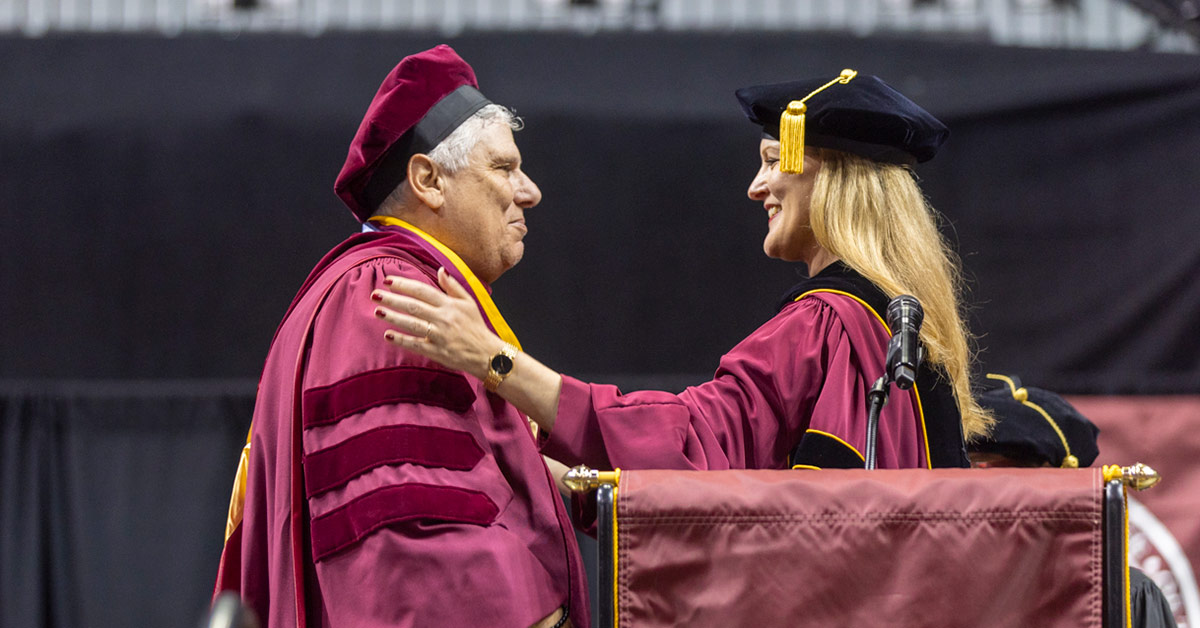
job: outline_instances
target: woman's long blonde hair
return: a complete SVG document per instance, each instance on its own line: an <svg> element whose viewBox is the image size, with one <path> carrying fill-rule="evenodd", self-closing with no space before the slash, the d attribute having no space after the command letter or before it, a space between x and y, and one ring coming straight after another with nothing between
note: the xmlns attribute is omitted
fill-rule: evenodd
<svg viewBox="0 0 1200 628"><path fill-rule="evenodd" d="M823 148L821 169L816 173L812 197L810 222L818 244L879 287L890 298L907 293L917 298L924 308L924 321L920 334L929 360L942 367L950 381L962 419L964 435L969 440L986 435L994 419L980 406L971 393L970 376L972 359L971 336L963 320L960 298L963 286L959 260L938 229L937 215L917 185L915 174L907 167L882 163L847 153Z"/></svg>

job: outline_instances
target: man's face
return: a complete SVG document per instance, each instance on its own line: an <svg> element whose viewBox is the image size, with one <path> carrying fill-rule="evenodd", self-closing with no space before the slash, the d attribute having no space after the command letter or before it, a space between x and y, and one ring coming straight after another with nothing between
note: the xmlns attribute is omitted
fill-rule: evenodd
<svg viewBox="0 0 1200 628"><path fill-rule="evenodd" d="M523 239L527 232L524 212L541 201L541 191L521 169L521 156L515 144L512 131L507 124L501 122L486 125L478 142L471 153L467 167L446 177L444 217L448 229L441 239L460 256L481 280L491 283L521 260L524 250Z"/></svg>

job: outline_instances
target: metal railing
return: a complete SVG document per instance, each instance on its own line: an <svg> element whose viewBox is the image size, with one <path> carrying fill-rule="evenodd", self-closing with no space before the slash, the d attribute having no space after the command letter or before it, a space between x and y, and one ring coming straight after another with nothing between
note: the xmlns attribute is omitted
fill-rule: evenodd
<svg viewBox="0 0 1200 628"><path fill-rule="evenodd" d="M1006 45L1065 48L1142 49L1170 52L1200 52L1196 36L1163 26L1160 19L1124 0L375 0L0 0L0 32L38 36L53 32L151 32L169 36L188 31L267 31L319 33L332 30L405 30L434 31L451 35L466 30L570 30L590 32L605 30L732 31L839 31L865 36L881 33L960 38Z"/></svg>

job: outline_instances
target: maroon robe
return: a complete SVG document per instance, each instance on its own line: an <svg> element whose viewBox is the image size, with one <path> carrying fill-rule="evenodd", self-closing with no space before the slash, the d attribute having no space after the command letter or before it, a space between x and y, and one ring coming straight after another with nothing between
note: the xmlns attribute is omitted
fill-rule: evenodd
<svg viewBox="0 0 1200 628"><path fill-rule="evenodd" d="M353 236L329 254L311 274L274 337L260 384L253 424L245 505L240 531L240 593L268 627L528 626L566 604L576 627L590 623L584 573L567 514L524 417L511 405L485 390L478 379L446 369L383 341L388 324L374 316L368 294L382 287L385 275L400 275L436 285L436 268L443 266L467 285L448 259L429 244L402 229L386 228L381 232ZM297 617L297 608L305 608L307 617Z"/></svg>
<svg viewBox="0 0 1200 628"><path fill-rule="evenodd" d="M805 467L862 467L866 436L868 390L882 373L890 332L880 315L887 298L858 274L838 263L792 291L801 297L784 305L779 313L722 357L714 380L676 394L654 391L623 393L611 385L588 384L564 375L556 423L543 444L543 453L569 464L583 463L598 469L779 469L795 464ZM880 417L877 445L877 468L922 468L934 466L967 466L959 429L960 418L943 378L935 390L920 390L921 404L913 392L893 389ZM936 369L923 368L926 375L917 381L935 382ZM799 443L800 460L788 460Z"/></svg>

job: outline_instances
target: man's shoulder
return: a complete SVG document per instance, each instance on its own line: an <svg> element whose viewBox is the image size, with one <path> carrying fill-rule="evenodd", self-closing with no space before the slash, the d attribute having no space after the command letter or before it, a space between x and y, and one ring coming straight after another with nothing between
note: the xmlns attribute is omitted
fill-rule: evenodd
<svg viewBox="0 0 1200 628"><path fill-rule="evenodd" d="M424 250L407 240L388 232L373 232L353 235L330 251L313 270L313 275L322 276L328 281L336 281L344 275L346 270L368 263L386 266L392 265L419 271L431 278L436 278L436 262Z"/></svg>
<svg viewBox="0 0 1200 628"><path fill-rule="evenodd" d="M436 268L410 250L383 234L364 233L354 235L330 250L313 269L296 294L283 317L272 342L272 353L284 347L294 347L318 327L323 319L331 321L342 320L345 328L331 331L333 338L355 333L357 326L344 319L382 323L371 315L373 308L369 298L370 291L384 287L383 280L389 275L399 275L436 285Z"/></svg>
<svg viewBox="0 0 1200 628"><path fill-rule="evenodd" d="M428 254L404 240L383 232L355 234L329 251L309 274L293 302L291 309L306 309L300 306L308 302L309 308L318 307L334 292L343 292L348 289L374 290L380 282L364 282L368 275L378 275L379 279L388 274L400 275L436 285L436 261L429 258Z"/></svg>

